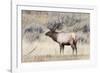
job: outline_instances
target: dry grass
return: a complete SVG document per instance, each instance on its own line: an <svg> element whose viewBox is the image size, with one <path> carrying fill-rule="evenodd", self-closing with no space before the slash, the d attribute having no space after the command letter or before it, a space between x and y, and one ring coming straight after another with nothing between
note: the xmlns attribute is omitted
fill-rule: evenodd
<svg viewBox="0 0 100 73"><path fill-rule="evenodd" d="M42 61L47 61L62 60L76 60L85 59L89 59L90 49L89 44L82 44L78 43L77 45L78 49L78 55L77 56L73 56L72 52L72 48L69 46L65 46L64 49L65 47L64 51L64 55L61 55L60 53L60 49L58 44L51 39L47 37L43 36L45 37L41 37L45 39L43 39L38 41L36 41L32 43L31 44L27 42L25 43L25 40L23 44L24 45L26 46L23 47L23 57L22 62L27 62ZM28 44L26 45L24 44Z"/></svg>

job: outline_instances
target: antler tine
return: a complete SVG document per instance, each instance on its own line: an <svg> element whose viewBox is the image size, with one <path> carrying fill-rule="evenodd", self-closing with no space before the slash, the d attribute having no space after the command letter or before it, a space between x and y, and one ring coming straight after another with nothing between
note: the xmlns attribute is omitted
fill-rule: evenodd
<svg viewBox="0 0 100 73"><path fill-rule="evenodd" d="M59 19L60 23L63 23L64 21L64 16L61 16Z"/></svg>
<svg viewBox="0 0 100 73"><path fill-rule="evenodd" d="M59 28L60 24L62 24L62 22L61 18L57 17L59 18L51 23L49 21L48 24L47 28L51 30L52 31L54 31Z"/></svg>
<svg viewBox="0 0 100 73"><path fill-rule="evenodd" d="M53 31L55 31L59 25L58 24L56 20L53 28Z"/></svg>
<svg viewBox="0 0 100 73"><path fill-rule="evenodd" d="M52 23L48 22L47 28L52 31L53 30L53 26L54 26Z"/></svg>

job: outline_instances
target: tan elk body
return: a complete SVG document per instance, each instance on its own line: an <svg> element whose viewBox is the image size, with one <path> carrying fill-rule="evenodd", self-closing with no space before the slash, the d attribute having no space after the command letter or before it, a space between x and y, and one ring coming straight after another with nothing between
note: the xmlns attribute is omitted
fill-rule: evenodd
<svg viewBox="0 0 100 73"><path fill-rule="evenodd" d="M71 41L71 40L76 38L76 35L73 33L69 33L61 32L57 34L57 41L59 41L59 43L66 43Z"/></svg>

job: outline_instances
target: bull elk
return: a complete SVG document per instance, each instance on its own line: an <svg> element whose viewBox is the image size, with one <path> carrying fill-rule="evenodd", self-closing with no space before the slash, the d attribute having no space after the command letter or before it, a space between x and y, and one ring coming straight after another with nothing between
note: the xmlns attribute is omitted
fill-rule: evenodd
<svg viewBox="0 0 100 73"><path fill-rule="evenodd" d="M75 33L59 32L56 32L55 30L58 26L57 25L51 29L49 27L50 31L46 32L46 34L45 35L50 37L51 39L52 37L52 41L53 40L59 44L60 48L60 55L61 53L64 54L64 47L65 45L70 46L71 46L72 50L73 50L72 54L74 55L74 51L75 51L77 56L77 38L76 40L77 37Z"/></svg>

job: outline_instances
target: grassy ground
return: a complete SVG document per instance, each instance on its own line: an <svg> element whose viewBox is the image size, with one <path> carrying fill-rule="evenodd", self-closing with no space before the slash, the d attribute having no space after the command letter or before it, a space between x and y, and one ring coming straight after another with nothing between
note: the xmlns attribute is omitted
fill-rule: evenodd
<svg viewBox="0 0 100 73"><path fill-rule="evenodd" d="M72 48L69 46L65 46L64 49L64 55L61 55L60 53L60 49L58 43L55 42L51 39L47 37L43 37L46 38L38 41L36 41L32 43L30 43L23 41L23 49L22 53L23 51L22 56L22 62L27 62L42 61L52 61L67 60L76 60L89 59L89 54L90 54L89 50L90 52L90 48L89 44L84 44L80 43L82 44L78 43L77 45L78 49L78 55L76 56L75 57L72 53Z"/></svg>
<svg viewBox="0 0 100 73"><path fill-rule="evenodd" d="M55 56L57 55L52 56L54 55L50 56L52 55L47 55L43 56L28 56L23 58L25 59L21 62L37 62L50 61L59 61L63 60L61 61L67 60L65 61L70 60L78 60L89 59L89 55L79 55L75 56L69 55L62 55L64 56L59 55Z"/></svg>

